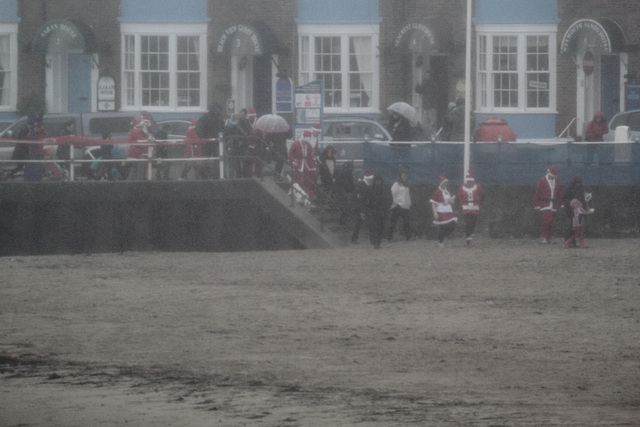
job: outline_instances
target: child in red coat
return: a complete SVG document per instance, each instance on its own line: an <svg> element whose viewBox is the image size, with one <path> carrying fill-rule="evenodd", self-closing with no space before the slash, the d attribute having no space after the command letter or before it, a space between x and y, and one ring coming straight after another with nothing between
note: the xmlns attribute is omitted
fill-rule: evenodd
<svg viewBox="0 0 640 427"><path fill-rule="evenodd" d="M578 240L581 248L587 248L584 238L584 215L588 215L594 212L593 208L589 209L587 201L583 206L581 199L575 198L571 200L570 205L573 209L573 233L565 242L565 247L570 248L572 243L576 239Z"/></svg>

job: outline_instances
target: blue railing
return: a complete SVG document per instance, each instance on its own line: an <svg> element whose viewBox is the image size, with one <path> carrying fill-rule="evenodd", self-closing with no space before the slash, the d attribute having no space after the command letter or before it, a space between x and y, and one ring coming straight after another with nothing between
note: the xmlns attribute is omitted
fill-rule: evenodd
<svg viewBox="0 0 640 427"><path fill-rule="evenodd" d="M470 167L474 172L477 180L486 183L530 184L537 182L551 164L557 166L562 180L569 180L574 176L578 175L591 184L640 184L640 142L614 143L581 143L577 142L545 143L497 143L470 143ZM386 181L393 181L401 169L408 172L413 183L434 183L438 181L438 175L444 175L454 181L460 181L463 176L464 143L429 142L391 145L372 142L364 142L363 147L362 169L381 173Z"/></svg>

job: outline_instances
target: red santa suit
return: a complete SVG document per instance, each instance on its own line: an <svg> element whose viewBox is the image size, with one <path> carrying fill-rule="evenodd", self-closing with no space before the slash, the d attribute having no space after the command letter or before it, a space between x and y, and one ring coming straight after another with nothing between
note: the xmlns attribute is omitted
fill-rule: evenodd
<svg viewBox="0 0 640 427"><path fill-rule="evenodd" d="M561 205L562 195L562 185L557 179L557 169L554 167L550 167L545 176L540 179L536 187L534 198L534 208L542 213L541 238L542 243L546 243L550 242L552 235L552 228L556 212Z"/></svg>
<svg viewBox="0 0 640 427"><path fill-rule="evenodd" d="M475 182L473 171L468 171L465 177L465 182L459 189L457 193L456 198L460 201L464 218L465 218L466 232L466 239L467 245L471 245L472 240L480 210L481 205L484 194L483 188Z"/></svg>
<svg viewBox="0 0 640 427"><path fill-rule="evenodd" d="M444 242L454 230L458 220L453 211L453 205L455 198L448 190L448 181L445 176L440 176L439 179L440 183L438 188L433 194L430 199L434 216L433 223L438 229L438 241L440 247L444 247Z"/></svg>
<svg viewBox="0 0 640 427"><path fill-rule="evenodd" d="M185 135L184 156L186 158L199 158L203 157L203 148L200 142L200 138L196 129L197 125L197 120L192 120L190 125L187 130ZM193 142L198 141L197 144Z"/></svg>
<svg viewBox="0 0 640 427"><path fill-rule="evenodd" d="M289 161L293 164L294 170L294 180L306 193L310 199L315 199L315 179L317 179L317 169L313 147L309 141L312 132L304 131L302 139L294 141L289 149L288 156Z"/></svg>
<svg viewBox="0 0 640 427"><path fill-rule="evenodd" d="M129 132L128 137L129 142L144 141L148 140L149 136L145 130L144 121L136 118L132 121L133 127ZM134 158L138 159L143 158L146 150L144 146L140 145L136 145L130 144L128 150L128 158Z"/></svg>
<svg viewBox="0 0 640 427"><path fill-rule="evenodd" d="M458 218L454 214L452 205L455 198L442 184L432 195L430 201L435 207L438 217L433 219L433 224L438 225L447 224L453 222L457 222Z"/></svg>

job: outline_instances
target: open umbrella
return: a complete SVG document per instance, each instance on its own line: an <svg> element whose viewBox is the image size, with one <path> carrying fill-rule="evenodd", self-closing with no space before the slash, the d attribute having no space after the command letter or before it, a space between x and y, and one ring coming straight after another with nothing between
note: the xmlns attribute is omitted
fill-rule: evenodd
<svg viewBox="0 0 640 427"><path fill-rule="evenodd" d="M416 109L412 106L404 102L397 102L390 105L387 109L388 111L396 113L409 120L411 126L414 127L418 125L418 119Z"/></svg>
<svg viewBox="0 0 640 427"><path fill-rule="evenodd" d="M285 133L290 131L290 127L287 121L282 117L276 114L265 114L257 119L254 126L255 129L266 133Z"/></svg>

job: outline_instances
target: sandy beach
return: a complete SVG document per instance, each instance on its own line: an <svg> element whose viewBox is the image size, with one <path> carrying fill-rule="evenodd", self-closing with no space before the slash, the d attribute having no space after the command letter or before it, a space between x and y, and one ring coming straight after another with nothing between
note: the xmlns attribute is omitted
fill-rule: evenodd
<svg viewBox="0 0 640 427"><path fill-rule="evenodd" d="M469 249L460 238L439 249L434 241L421 240L385 242L379 251L366 242L341 249L228 253L134 253L0 258L0 426L317 426L338 425L387 426L391 425L476 426L638 426L640 422L640 240L588 239L589 249L565 249L559 241L544 246L531 239L491 239L479 237Z"/></svg>

